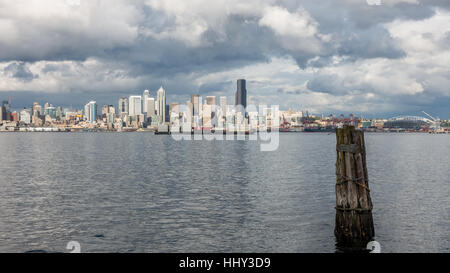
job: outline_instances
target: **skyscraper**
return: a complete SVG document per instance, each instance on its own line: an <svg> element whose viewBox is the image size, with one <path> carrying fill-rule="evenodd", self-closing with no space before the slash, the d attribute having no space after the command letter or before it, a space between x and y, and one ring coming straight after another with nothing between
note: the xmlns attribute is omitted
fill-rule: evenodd
<svg viewBox="0 0 450 273"><path fill-rule="evenodd" d="M216 96L207 96L206 99L206 105L209 106L208 109L209 112L210 110L210 118L213 119L216 115Z"/></svg>
<svg viewBox="0 0 450 273"><path fill-rule="evenodd" d="M26 124L30 124L31 122L31 111L28 109L23 109L20 113L19 120L22 122Z"/></svg>
<svg viewBox="0 0 450 273"><path fill-rule="evenodd" d="M194 94L193 96L192 94L192 101L191 99L193 109L192 116L198 116L199 114L199 96L198 94Z"/></svg>
<svg viewBox="0 0 450 273"><path fill-rule="evenodd" d="M42 106L39 105L38 102L34 102L32 108L32 116L40 117L42 114Z"/></svg>
<svg viewBox="0 0 450 273"><path fill-rule="evenodd" d="M118 109L118 114L120 115L124 114L128 114L129 110L129 103L128 98L124 97L123 96L120 100L119 98Z"/></svg>
<svg viewBox="0 0 450 273"><path fill-rule="evenodd" d="M221 96L220 99L219 103L220 105L221 111L223 116L226 116L228 110L227 97L223 96Z"/></svg>
<svg viewBox="0 0 450 273"><path fill-rule="evenodd" d="M160 123L162 123L166 122L166 93L162 86L161 86L159 90L157 92L157 102L156 100L157 106L157 115Z"/></svg>
<svg viewBox="0 0 450 273"><path fill-rule="evenodd" d="M115 113L115 109L113 105L104 105L101 112L102 118L107 118L108 114L112 113L114 117Z"/></svg>
<svg viewBox="0 0 450 273"><path fill-rule="evenodd" d="M95 101L90 101L85 107L85 111L87 110L86 116L89 123L95 123L97 119L97 111L98 113L97 105Z"/></svg>
<svg viewBox="0 0 450 273"><path fill-rule="evenodd" d="M156 114L155 111L155 99L153 98L148 98L146 102L147 107L147 111L146 116L147 118L151 118L153 123L153 120Z"/></svg>
<svg viewBox="0 0 450 273"><path fill-rule="evenodd" d="M242 106L244 110L247 106L247 99L246 80L244 79L239 79L237 82L237 90L235 94L235 106Z"/></svg>
<svg viewBox="0 0 450 273"><path fill-rule="evenodd" d="M141 96L130 96L129 99L129 116L134 116L141 115L142 113L142 100Z"/></svg>
<svg viewBox="0 0 450 273"><path fill-rule="evenodd" d="M148 109L147 111L147 101L150 95L149 90L145 90L143 93L142 99L143 107L142 107L144 115L146 112L147 114Z"/></svg>
<svg viewBox="0 0 450 273"><path fill-rule="evenodd" d="M3 120L11 120L11 110L10 105L8 101L3 101L2 106L2 116Z"/></svg>

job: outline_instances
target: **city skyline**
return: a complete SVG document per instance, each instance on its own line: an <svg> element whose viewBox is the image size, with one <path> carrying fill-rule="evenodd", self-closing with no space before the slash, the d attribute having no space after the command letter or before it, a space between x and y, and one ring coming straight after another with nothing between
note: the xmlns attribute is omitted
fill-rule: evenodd
<svg viewBox="0 0 450 273"><path fill-rule="evenodd" d="M416 110L409 112L398 112L386 113L379 115L354 112L350 110L344 111L317 113L313 112L308 109L302 108L298 104L298 107L279 109L285 111L291 110L293 111L308 112L313 115L321 116L356 115L370 119L385 119L394 118L398 116L421 116L423 109L428 109L425 107L416 107ZM120 116L121 106L125 112L129 113L130 102L129 102L130 98L138 99L141 106L139 114L145 113L144 108L147 107L146 103L147 99L152 99L156 104L158 92L164 86L160 86L159 90L153 91L154 95L152 97L150 89L146 89L143 91L143 95L135 95L140 92L134 92L130 95L126 97L122 96L118 98L118 104L114 103L114 99L109 100L106 102L98 103L93 98L87 103L95 102L97 106L106 106L113 105ZM202 104L208 104L208 100L213 100L215 105L219 106L224 110L223 106L236 105L237 101L237 91L239 91L239 81L248 81L244 79L237 80L238 86L238 90L231 96L206 95L202 96L198 94L190 94L180 96L180 99L166 103L167 107L174 103L179 104L183 104L185 98L188 98L188 102L194 101L194 96L196 96L203 99ZM45 102L47 104L56 105L62 109L74 111L86 109L86 104L75 105L69 102L63 103L54 103L51 99L38 102L36 99L30 98L29 99L32 103L23 107L15 107L14 103L9 103L9 100L13 101L13 97L9 95L8 99L0 97L0 101L8 101L8 106L11 112L16 112L18 113L23 110L33 109L33 104ZM450 115L442 117L436 116L444 120L450 119ZM124 104L120 105L122 100L124 100ZM154 105L156 112L158 107ZM229 103L232 99L233 103ZM223 104L224 100L227 104ZM431 109L430 113L434 113Z"/></svg>
<svg viewBox="0 0 450 273"><path fill-rule="evenodd" d="M353 113L368 116L390 117L400 114L414 114L423 110L443 118L450 117L449 60L448 35L450 28L450 7L445 1L387 0L380 5L369 5L366 0L285 1L253 0L242 3L235 1L223 1L210 7L203 0L190 4L181 1L94 1L18 1L3 3L0 44L0 97L6 99L11 96L16 110L30 105L35 101L51 101L56 105L82 107L92 99L100 105L116 102L116 98L142 92L147 89L154 92L162 85L170 91L166 99L168 103L186 101L191 94L223 96L232 97L236 78L246 78L253 91L248 97L248 104L277 104L283 109L307 109L313 113Z"/></svg>

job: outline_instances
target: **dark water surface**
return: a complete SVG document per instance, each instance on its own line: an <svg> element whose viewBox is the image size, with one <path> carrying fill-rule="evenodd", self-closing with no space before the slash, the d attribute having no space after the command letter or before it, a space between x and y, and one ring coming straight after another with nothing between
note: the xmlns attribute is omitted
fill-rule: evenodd
<svg viewBox="0 0 450 273"><path fill-rule="evenodd" d="M260 143L253 141L175 141L169 136L156 136L144 133L1 133L0 139L0 252L24 252L32 250L65 252L68 241L79 241L82 252L335 252L335 242L333 233L335 212L335 136L324 134L281 134L278 152L260 152ZM382 252L450 252L450 136L418 134L366 134L369 175L373 201L376 238L381 244Z"/></svg>

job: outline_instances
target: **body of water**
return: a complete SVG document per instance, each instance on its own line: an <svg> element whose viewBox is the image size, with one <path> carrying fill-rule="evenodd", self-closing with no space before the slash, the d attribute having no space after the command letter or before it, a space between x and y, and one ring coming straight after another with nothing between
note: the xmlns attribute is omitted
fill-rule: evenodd
<svg viewBox="0 0 450 273"><path fill-rule="evenodd" d="M0 138L0 252L24 252L32 250L44 250L50 252L65 252L68 241L79 241L82 252L334 252L335 190L335 135L293 133L280 135L280 148L275 152L261 152L257 141L175 141L169 136L157 136L146 133L1 133ZM374 211L376 239L381 244L382 252L450 252L450 136L419 134L366 134L368 168Z"/></svg>

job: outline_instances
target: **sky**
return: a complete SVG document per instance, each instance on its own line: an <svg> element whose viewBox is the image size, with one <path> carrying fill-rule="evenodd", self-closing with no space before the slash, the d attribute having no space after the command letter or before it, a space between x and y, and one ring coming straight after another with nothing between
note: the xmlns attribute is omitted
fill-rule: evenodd
<svg viewBox="0 0 450 273"><path fill-rule="evenodd" d="M401 115L420 115L421 109L441 118L450 118L450 1L444 0L223 0L0 0L0 100L12 98L13 107L19 109L31 105L33 101L80 108L90 100L96 100L99 105L117 103L119 97L140 94L147 88L153 98L161 85L165 87L168 102L186 102L192 94L226 96L232 104L237 79L247 78L248 102L252 104L280 105L281 109L305 110L318 114L350 114L386 117Z"/></svg>

